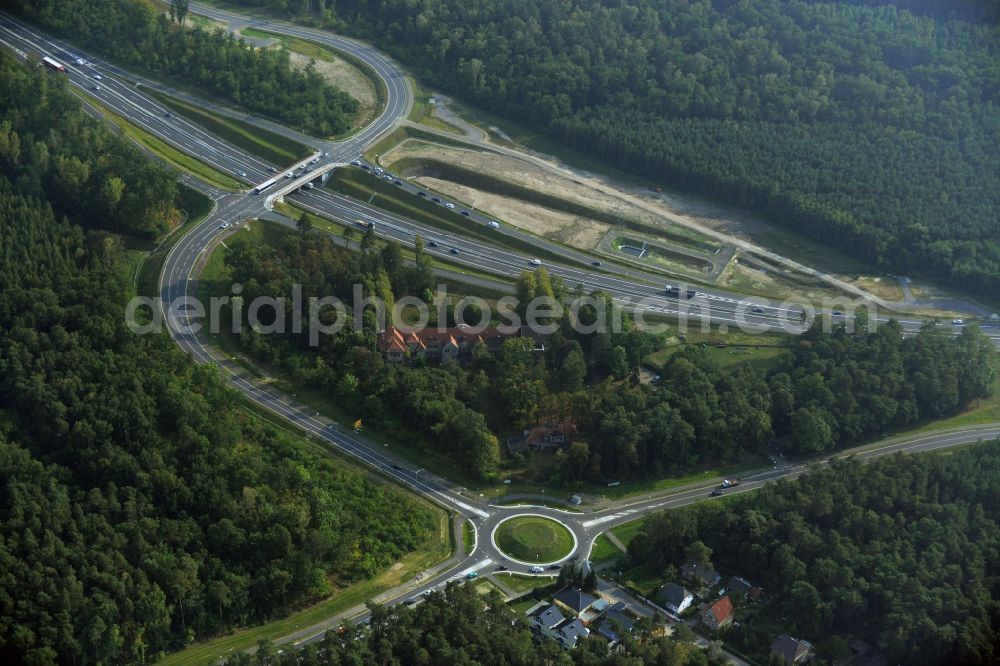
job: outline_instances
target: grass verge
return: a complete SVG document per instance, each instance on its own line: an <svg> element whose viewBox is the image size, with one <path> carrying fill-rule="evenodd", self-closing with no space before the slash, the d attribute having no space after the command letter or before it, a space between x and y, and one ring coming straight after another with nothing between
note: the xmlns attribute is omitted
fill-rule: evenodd
<svg viewBox="0 0 1000 666"><path fill-rule="evenodd" d="M239 190L245 187L243 183L217 170L211 166L179 151L160 139L134 125L123 118L97 99L88 97L86 101L99 110L112 122L119 127L125 135L170 165L179 170L199 178L212 185L228 190Z"/></svg>
<svg viewBox="0 0 1000 666"><path fill-rule="evenodd" d="M476 544L476 536L475 531L471 523L467 520L463 522L463 537L465 554L470 555L475 550Z"/></svg>
<svg viewBox="0 0 1000 666"><path fill-rule="evenodd" d="M470 221L462 216L423 198L406 193L393 184L356 169L337 170L327 183L326 187L361 201L370 201L375 206L445 232L478 239L495 246L504 247L536 257L563 263L573 263L555 253L549 252L519 239L503 234L499 234L485 226Z"/></svg>
<svg viewBox="0 0 1000 666"><path fill-rule="evenodd" d="M312 153L310 147L277 133L250 124L244 121L219 114L190 104L177 98L140 86L143 91L178 113L186 117L222 139L262 159L283 167L296 163Z"/></svg>
<svg viewBox="0 0 1000 666"><path fill-rule="evenodd" d="M516 594L520 594L530 592L536 589L547 587L553 584L555 577L543 576L527 576L503 572L494 574L503 585Z"/></svg>
<svg viewBox="0 0 1000 666"><path fill-rule="evenodd" d="M478 150L482 149L457 137L453 139L436 133L409 126L401 126L396 129L368 148L363 153L366 158L374 163L378 162L378 156L386 153L395 146L409 139L417 139L437 143L442 145L460 148Z"/></svg>
<svg viewBox="0 0 1000 666"><path fill-rule="evenodd" d="M595 565L615 560L624 555L622 551L617 548L605 534L600 534L595 541L590 556L590 562Z"/></svg>

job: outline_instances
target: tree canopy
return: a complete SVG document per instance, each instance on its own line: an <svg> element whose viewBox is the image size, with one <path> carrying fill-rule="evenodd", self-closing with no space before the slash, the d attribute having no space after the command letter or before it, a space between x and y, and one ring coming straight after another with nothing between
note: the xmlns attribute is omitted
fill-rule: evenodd
<svg viewBox="0 0 1000 666"><path fill-rule="evenodd" d="M890 664L989 664L997 661L1000 578L1000 526L995 508L1000 500L1000 442L991 442L947 454L895 455L864 464L856 459L838 460L793 481L780 481L724 502L708 502L651 517L629 545L629 560L656 572L685 565L690 543L701 541L710 548L712 565L764 588L770 632L760 632L745 612L740 627L727 636L751 653L765 656L776 633L787 633L821 643L835 637L861 636L881 649Z"/></svg>
<svg viewBox="0 0 1000 666"><path fill-rule="evenodd" d="M165 334L136 335L127 329L123 314L132 276L128 253L113 229L155 235L175 216L173 175L82 113L75 98L44 71L26 69L0 49L0 434L0 659L6 663L49 664L144 663L194 640L279 615L383 569L436 534L435 517L425 505L341 464L249 411L212 366L195 366ZM104 183L115 181L116 211L104 195Z"/></svg>
<svg viewBox="0 0 1000 666"><path fill-rule="evenodd" d="M461 99L538 130L571 147L654 182L712 196L760 211L774 222L834 246L881 268L945 278L962 288L992 294L1000 278L1000 165L995 147L1000 139L1000 60L995 26L972 22L997 20L996 2L900 0L818 2L810 0L653 0L538 2L521 0L323 1L243 0L239 3L322 19L328 26L366 37L414 68L421 77Z"/></svg>

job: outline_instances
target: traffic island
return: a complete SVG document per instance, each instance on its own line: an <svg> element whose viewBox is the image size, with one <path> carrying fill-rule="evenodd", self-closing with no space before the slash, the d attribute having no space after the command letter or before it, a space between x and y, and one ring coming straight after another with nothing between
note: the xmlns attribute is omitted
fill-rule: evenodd
<svg viewBox="0 0 1000 666"><path fill-rule="evenodd" d="M506 519L498 524L492 534L493 545L511 560L526 564L539 565L556 563L566 558L576 550L577 544L575 536L568 528L556 520L538 515L521 515Z"/></svg>

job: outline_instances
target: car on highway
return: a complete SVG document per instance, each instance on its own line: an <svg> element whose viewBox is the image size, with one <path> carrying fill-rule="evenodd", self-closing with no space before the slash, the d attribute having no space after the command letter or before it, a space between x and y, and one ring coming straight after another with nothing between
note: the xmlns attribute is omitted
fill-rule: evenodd
<svg viewBox="0 0 1000 666"><path fill-rule="evenodd" d="M363 169L370 172L371 168L370 166L366 164L362 164L361 167Z"/></svg>
<svg viewBox="0 0 1000 666"><path fill-rule="evenodd" d="M403 468L401 465L394 463L391 465L393 470L402 470Z"/></svg>
<svg viewBox="0 0 1000 666"><path fill-rule="evenodd" d="M461 215L466 216L470 216L470 212L466 210L462 210L461 213Z"/></svg>
<svg viewBox="0 0 1000 666"><path fill-rule="evenodd" d="M324 152L323 155L324 158L329 157L329 152Z"/></svg>
<svg viewBox="0 0 1000 666"><path fill-rule="evenodd" d="M219 228L222 229L228 228L229 224L230 223L224 223L220 225Z"/></svg>
<svg viewBox="0 0 1000 666"><path fill-rule="evenodd" d="M294 174L293 172L288 172L285 174L285 178L288 179L293 178Z"/></svg>
<svg viewBox="0 0 1000 666"><path fill-rule="evenodd" d="M496 568L497 571L507 571L508 569L508 567L504 565L498 565Z"/></svg>
<svg viewBox="0 0 1000 666"><path fill-rule="evenodd" d="M275 173L276 171L276 169L274 167L270 166L268 168L267 166L267 171L271 173Z"/></svg>
<svg viewBox="0 0 1000 666"><path fill-rule="evenodd" d="M595 261L591 262L591 265L595 267L600 267L602 266L602 262L600 261Z"/></svg>
<svg viewBox="0 0 1000 666"><path fill-rule="evenodd" d="M238 172L240 176L245 178L247 176L246 172L241 170L241 171Z"/></svg>
<svg viewBox="0 0 1000 666"><path fill-rule="evenodd" d="M102 80L102 76L100 74L96 74L96 72L93 76L94 79L97 80Z"/></svg>
<svg viewBox="0 0 1000 666"><path fill-rule="evenodd" d="M953 325L961 326L965 324L963 319L955 319L951 321Z"/></svg>
<svg viewBox="0 0 1000 666"><path fill-rule="evenodd" d="M95 85L97 84L93 85L91 89L94 91L100 91L101 89L100 85Z"/></svg>
<svg viewBox="0 0 1000 666"><path fill-rule="evenodd" d="M356 159L351 162L352 165L360 166L361 164L360 160Z"/></svg>
<svg viewBox="0 0 1000 666"><path fill-rule="evenodd" d="M537 565L530 567L530 572L533 573L540 573L544 572L544 571L543 567Z"/></svg>
<svg viewBox="0 0 1000 666"><path fill-rule="evenodd" d="M425 197L427 196L427 193L423 191L418 191L416 196Z"/></svg>
<svg viewBox="0 0 1000 666"><path fill-rule="evenodd" d="M404 185L403 184L401 180L397 179L393 181L395 185L400 186Z"/></svg>
<svg viewBox="0 0 1000 666"><path fill-rule="evenodd" d="M440 203L441 201L442 200L438 197L434 197L433 196L432 201L436 203Z"/></svg>
<svg viewBox="0 0 1000 666"><path fill-rule="evenodd" d="M755 314L762 314L764 313L764 309L760 307L755 307L750 311Z"/></svg>
<svg viewBox="0 0 1000 666"><path fill-rule="evenodd" d="M559 564L552 564L554 565L550 565L549 569L552 570L557 570L561 568L561 565Z"/></svg>
<svg viewBox="0 0 1000 666"><path fill-rule="evenodd" d="M720 489L714 489L710 494L711 497L718 497L723 495L724 491Z"/></svg>
<svg viewBox="0 0 1000 666"><path fill-rule="evenodd" d="M541 266L542 262L538 259L532 259L531 261L530 259L530 264L534 266Z"/></svg>
<svg viewBox="0 0 1000 666"><path fill-rule="evenodd" d="M495 221L490 221L488 224L489 227L493 229L499 229L500 227L499 223Z"/></svg>
<svg viewBox="0 0 1000 666"><path fill-rule="evenodd" d="M471 580L472 579L478 578L479 574L474 571L469 573L466 576L466 578Z"/></svg>
<svg viewBox="0 0 1000 666"><path fill-rule="evenodd" d="M454 248L454 247L450 249L450 253L454 255L458 255L460 252L461 251L457 248Z"/></svg>
<svg viewBox="0 0 1000 666"><path fill-rule="evenodd" d="M167 110L164 114L165 119L166 118L170 118L174 116L173 115L172 112L168 111Z"/></svg>
<svg viewBox="0 0 1000 666"><path fill-rule="evenodd" d="M410 599L406 599L403 603L408 606L413 605L416 603L417 599L415 598L408 598Z"/></svg>
<svg viewBox="0 0 1000 666"><path fill-rule="evenodd" d="M838 317L843 316L843 312L838 310L835 310L831 313L833 317L834 316Z"/></svg>
<svg viewBox="0 0 1000 666"><path fill-rule="evenodd" d="M428 241L428 246L431 247L439 247L439 243L433 240L429 240L431 241Z"/></svg>
<svg viewBox="0 0 1000 666"><path fill-rule="evenodd" d="M383 177L386 180L391 182L393 180L391 176L387 174L384 174Z"/></svg>
<svg viewBox="0 0 1000 666"><path fill-rule="evenodd" d="M447 202L444 204L446 208L450 209L454 209L455 207L455 205L454 204L450 202Z"/></svg>

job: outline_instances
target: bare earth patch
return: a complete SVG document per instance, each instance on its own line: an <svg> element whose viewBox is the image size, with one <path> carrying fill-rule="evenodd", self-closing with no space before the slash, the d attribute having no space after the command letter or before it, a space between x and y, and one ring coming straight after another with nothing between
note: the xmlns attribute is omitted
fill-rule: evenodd
<svg viewBox="0 0 1000 666"><path fill-rule="evenodd" d="M448 181L425 176L413 179L424 186L464 202L512 225L574 248L591 250L609 229L609 225L520 200L477 190Z"/></svg>
<svg viewBox="0 0 1000 666"><path fill-rule="evenodd" d="M351 63L340 58L336 58L332 61L314 60L316 71L333 85L342 90L359 102L362 108L361 118L365 118L375 109L377 102L376 94L370 81ZM304 69L312 61L309 57L293 51L288 51L291 65L297 69Z"/></svg>
<svg viewBox="0 0 1000 666"><path fill-rule="evenodd" d="M670 224L658 216L594 189L579 181L553 173L537 166L512 157L490 153L441 146L410 140L397 145L381 157L381 163L390 166L402 158L417 158L442 161L504 181L538 190L562 199L607 212L622 218L639 220L651 224ZM552 224L561 229L569 224L581 224L580 238L592 248L608 229L610 225L504 197L496 196L492 205L518 211L519 215L535 216L544 210L543 219L536 222L530 217L519 222L500 212L494 214L510 223L547 237L554 231ZM486 198L495 196L466 188L470 193L474 192L484 203L475 205L487 210ZM450 194L442 183L434 188ZM462 197L462 201L472 201Z"/></svg>

